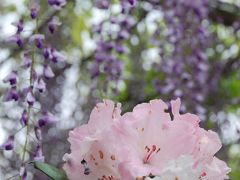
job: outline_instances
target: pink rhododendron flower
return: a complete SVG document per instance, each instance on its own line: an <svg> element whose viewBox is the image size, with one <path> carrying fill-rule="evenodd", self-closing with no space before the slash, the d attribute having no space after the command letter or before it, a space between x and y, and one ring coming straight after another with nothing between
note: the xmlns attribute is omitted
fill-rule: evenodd
<svg viewBox="0 0 240 180"><path fill-rule="evenodd" d="M171 102L171 109L161 100L155 100L138 105L131 112L121 115L120 103L116 107L111 100L106 100L102 103L97 104L91 114L88 124L81 126L70 132L69 142L71 143L71 154L65 154L63 158L66 162L63 168L66 172L70 180L91 180L95 179L100 180L131 180L150 179L152 178L160 180L184 180L188 179L195 180L223 180L228 178L227 174L230 170L225 163L214 156L217 151L221 148L221 143L217 134L212 131L207 131L199 127L199 119L196 115L190 114L179 114L180 104L180 99Z"/></svg>

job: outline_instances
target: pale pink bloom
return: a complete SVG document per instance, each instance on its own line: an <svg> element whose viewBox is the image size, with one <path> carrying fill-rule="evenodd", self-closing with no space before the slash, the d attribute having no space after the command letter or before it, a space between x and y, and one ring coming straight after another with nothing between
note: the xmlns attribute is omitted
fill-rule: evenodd
<svg viewBox="0 0 240 180"><path fill-rule="evenodd" d="M157 178L166 180L174 177L182 179L186 178L194 180L204 179L213 180L215 179L222 180L226 179L229 169L224 162L214 157L215 153L221 148L221 143L216 133L210 131L206 131L199 127L199 119L196 115L190 114L179 114L180 104L180 99L171 102L171 112L166 104L161 100L155 100L138 105L132 111L121 116L120 104L116 108L112 101L107 100L97 105L91 114L89 123L78 128L70 132L71 153L64 156L65 163L64 168L70 180L78 180L76 179L87 180L97 179L104 180L134 180L153 175ZM179 167L175 165L181 163L186 165Z"/></svg>

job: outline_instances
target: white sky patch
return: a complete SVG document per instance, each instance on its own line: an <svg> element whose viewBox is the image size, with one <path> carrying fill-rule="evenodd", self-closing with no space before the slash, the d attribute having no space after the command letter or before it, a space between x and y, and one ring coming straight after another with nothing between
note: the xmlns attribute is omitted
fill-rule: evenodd
<svg viewBox="0 0 240 180"><path fill-rule="evenodd" d="M240 131L240 123L239 119L240 115L240 108L236 114L232 113L228 113L227 116L228 123L226 125L222 125L221 128L222 133L223 137L222 138L224 143L229 143L234 142L238 140L240 138L238 133L237 132L239 129Z"/></svg>
<svg viewBox="0 0 240 180"><path fill-rule="evenodd" d="M149 33L153 33L157 28L157 26L155 22L156 21L161 21L163 18L163 13L161 11L153 10L147 15L146 20L146 26L148 30Z"/></svg>
<svg viewBox="0 0 240 180"><path fill-rule="evenodd" d="M160 61L160 58L158 54L159 53L159 49L157 48L151 48L149 49L148 49L142 52L143 64L143 68L147 71L151 69L152 69L153 62L154 63L156 63Z"/></svg>

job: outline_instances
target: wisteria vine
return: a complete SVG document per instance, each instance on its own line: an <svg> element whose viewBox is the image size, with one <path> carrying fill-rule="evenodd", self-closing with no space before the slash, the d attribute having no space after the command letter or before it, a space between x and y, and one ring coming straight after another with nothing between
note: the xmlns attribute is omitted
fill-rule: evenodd
<svg viewBox="0 0 240 180"><path fill-rule="evenodd" d="M66 58L62 53L50 45L46 40L48 36L52 36L61 24L58 17L56 16L49 17L47 25L49 31L44 33L38 31L39 25L43 20L40 15L40 5L38 1L29 1L29 15L31 19L35 24L35 27L30 37L26 38L21 37L25 27L24 20L20 18L19 22L13 23L16 28L16 32L13 36L9 37L9 42L13 42L19 47L22 52L22 57L21 70L18 71L14 69L3 81L11 86L4 98L5 101L16 101L23 110L20 121L22 128L8 137L7 141L2 145L2 149L7 151L14 150L15 137L20 131L25 130L26 133L24 143L22 149L22 153L19 154L21 163L21 167L19 167L19 172L16 176L20 176L20 179L25 180L28 178L27 165L30 161L44 161L44 156L42 152L42 129L47 125L57 121L56 117L39 104L38 100L42 94L46 91L46 87L47 81L55 76L55 75L51 67L58 63L65 63ZM47 2L52 11L60 11L66 4L66 0L48 0ZM22 78L28 76L27 81ZM21 83L22 81L27 83ZM34 134L34 137L31 135Z"/></svg>

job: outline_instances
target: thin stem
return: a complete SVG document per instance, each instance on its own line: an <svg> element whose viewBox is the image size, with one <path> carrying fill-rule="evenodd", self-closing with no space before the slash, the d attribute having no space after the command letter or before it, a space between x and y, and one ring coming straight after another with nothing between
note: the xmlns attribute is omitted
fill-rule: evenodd
<svg viewBox="0 0 240 180"><path fill-rule="evenodd" d="M6 179L7 180L13 179L15 177L19 175L20 174L16 174Z"/></svg>
<svg viewBox="0 0 240 180"><path fill-rule="evenodd" d="M30 69L30 78L29 80L30 88L34 87L33 86L33 74L34 70L35 56L36 47L34 45L32 53L32 61ZM31 122L29 120L27 124L26 127L27 125L26 136L24 145L23 147L23 151L22 162L23 164L25 160L25 156L27 151L28 137L30 129L29 123ZM27 115L28 119L30 119L31 111L31 105L28 105ZM36 19L36 26L35 33L37 33L38 25L38 19ZM21 177L19 178L23 180L23 177Z"/></svg>

